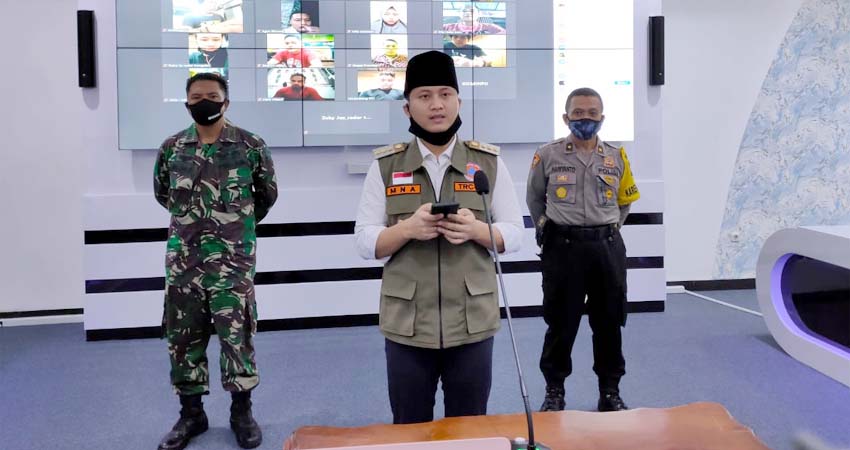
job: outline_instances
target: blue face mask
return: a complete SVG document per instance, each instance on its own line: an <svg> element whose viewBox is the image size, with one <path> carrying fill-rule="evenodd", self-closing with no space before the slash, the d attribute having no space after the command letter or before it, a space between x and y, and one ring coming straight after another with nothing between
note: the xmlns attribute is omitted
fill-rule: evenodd
<svg viewBox="0 0 850 450"><path fill-rule="evenodd" d="M596 136L600 129L603 122L590 119L581 119L579 120L569 120L568 126L572 134L577 138L581 140L589 140Z"/></svg>

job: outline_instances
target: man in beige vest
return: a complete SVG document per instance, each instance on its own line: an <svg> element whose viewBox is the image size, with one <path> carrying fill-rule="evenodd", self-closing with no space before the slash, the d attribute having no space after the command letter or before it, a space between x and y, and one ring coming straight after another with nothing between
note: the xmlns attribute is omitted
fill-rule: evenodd
<svg viewBox="0 0 850 450"><path fill-rule="evenodd" d="M458 86L452 58L440 52L430 51L410 59L406 75L404 112L410 119L413 141L376 149L376 159L368 172L359 206L355 230L358 251L366 259L385 259L380 297L380 330L384 334L389 394L394 423L414 423L432 421L437 383L442 381L446 417L485 414L491 383L493 338L500 326L496 275L490 253L491 241L485 220L483 199L475 192L473 181L475 171L484 170L494 187L489 199L494 222L494 241L499 252L515 252L521 245L523 223L513 184L497 147L475 141L458 141L456 134L460 126ZM431 214L432 203L458 202L457 214Z"/></svg>

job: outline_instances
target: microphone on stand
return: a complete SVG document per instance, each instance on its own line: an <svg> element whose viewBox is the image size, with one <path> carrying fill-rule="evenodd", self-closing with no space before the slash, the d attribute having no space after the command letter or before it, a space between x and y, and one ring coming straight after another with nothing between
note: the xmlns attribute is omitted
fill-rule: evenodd
<svg viewBox="0 0 850 450"><path fill-rule="evenodd" d="M481 170L477 170L474 175L474 185L477 193L482 196L486 221L488 226L491 242L491 249L494 256L501 291L505 307L510 336L526 415L528 428L528 441L518 438L511 441L511 450L551 450L547 447L539 443L535 442L534 433L533 420L529 403L528 396L520 363L512 325L512 318L503 279L502 271L497 249L493 233L492 220L488 206L487 195L490 191L488 176Z"/></svg>

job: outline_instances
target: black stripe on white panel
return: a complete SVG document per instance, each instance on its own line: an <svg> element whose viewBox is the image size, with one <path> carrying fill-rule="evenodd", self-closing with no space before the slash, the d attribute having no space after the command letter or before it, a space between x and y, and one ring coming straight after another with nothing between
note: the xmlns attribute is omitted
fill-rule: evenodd
<svg viewBox="0 0 850 450"><path fill-rule="evenodd" d="M288 223L280 224L260 224L257 228L257 236L261 238L274 237L322 236L354 234L354 221L348 221L333 222ZM151 242L167 241L168 228L153 228L151 229L94 230L84 232L84 241L85 245ZM625 225L659 225L663 223L663 213L633 213L628 216ZM526 228L534 228L530 216L524 216L524 224Z"/></svg>

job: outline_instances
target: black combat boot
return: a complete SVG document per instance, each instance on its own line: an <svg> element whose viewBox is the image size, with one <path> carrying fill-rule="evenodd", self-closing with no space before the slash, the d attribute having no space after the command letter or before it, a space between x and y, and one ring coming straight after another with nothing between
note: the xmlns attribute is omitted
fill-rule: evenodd
<svg viewBox="0 0 850 450"><path fill-rule="evenodd" d="M600 397L598 403L598 411L603 412L618 411L627 410L629 409L621 398L618 389L604 389L600 391Z"/></svg>
<svg viewBox="0 0 850 450"><path fill-rule="evenodd" d="M158 446L158 450L180 450L184 449L192 438L208 430L208 420L203 408L201 394L196 395L181 395L180 400L181 406L180 417L172 429L163 438Z"/></svg>
<svg viewBox="0 0 850 450"><path fill-rule="evenodd" d="M547 385L546 390L546 395L543 403L540 408L540 412L551 411L562 411L565 407L565 391L563 386L551 385Z"/></svg>
<svg viewBox="0 0 850 450"><path fill-rule="evenodd" d="M253 417L251 408L252 406L250 390L241 392L233 392L231 409L230 424L240 447L249 449L258 447L262 442L262 434L259 426Z"/></svg>

